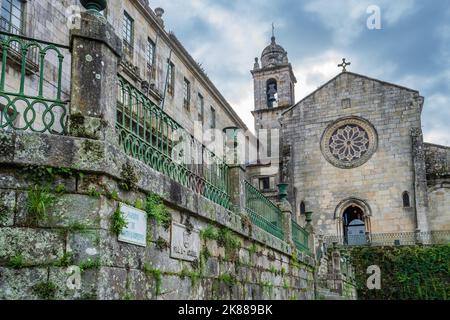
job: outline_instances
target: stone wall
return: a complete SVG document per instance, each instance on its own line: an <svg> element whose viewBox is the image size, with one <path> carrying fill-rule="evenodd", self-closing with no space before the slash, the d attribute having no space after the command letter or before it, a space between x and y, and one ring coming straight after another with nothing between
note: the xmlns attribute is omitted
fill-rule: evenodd
<svg viewBox="0 0 450 320"><path fill-rule="evenodd" d="M0 262L0 299L269 299L314 299L314 259L293 250L288 244L255 227L249 227L246 219L215 204L137 161L126 156L115 145L102 141L19 132L15 133L1 131L0 136L0 187L1 193ZM201 240L201 260L192 263L171 258L170 244L172 227L166 228L153 219L148 220L147 247L141 247L118 241L111 229L114 213L120 201L140 208L149 194L156 194L161 197L173 221L189 226L195 230L204 230L212 225L219 230L226 230L239 245L234 248L205 236ZM45 214L36 215L36 199L45 203Z"/></svg>
<svg viewBox="0 0 450 320"><path fill-rule="evenodd" d="M450 148L448 147L431 144L425 144L426 169L428 189L429 213L429 221L431 230L450 230Z"/></svg>
<svg viewBox="0 0 450 320"><path fill-rule="evenodd" d="M420 128L421 98L418 92L351 73L342 73L311 94L285 113L283 119L283 145L291 148L290 160L291 172L290 178L291 192L297 190L291 201L298 203L305 201L306 210L314 212L314 225L325 233L331 235L341 232L343 226L339 220L342 211L335 212L339 204L347 200L355 198L366 204L366 214L370 216L372 233L407 231L415 231L415 212L413 208L402 208L402 192L407 191L411 197L411 203L415 203L415 183L411 133L412 128ZM321 139L326 127L338 119L349 116L360 117L371 123L378 137L378 148L369 160L360 166L349 169L342 169L334 166L327 161L321 151Z"/></svg>

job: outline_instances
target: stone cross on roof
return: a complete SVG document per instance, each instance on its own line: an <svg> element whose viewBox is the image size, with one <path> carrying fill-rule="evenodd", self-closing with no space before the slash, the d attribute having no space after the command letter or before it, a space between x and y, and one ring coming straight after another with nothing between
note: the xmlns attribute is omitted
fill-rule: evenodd
<svg viewBox="0 0 450 320"><path fill-rule="evenodd" d="M342 72L346 72L347 71L346 68L347 66L351 65L351 62L346 62L346 58L343 58L342 61L342 63L337 65L339 66L337 67L341 67L343 68Z"/></svg>

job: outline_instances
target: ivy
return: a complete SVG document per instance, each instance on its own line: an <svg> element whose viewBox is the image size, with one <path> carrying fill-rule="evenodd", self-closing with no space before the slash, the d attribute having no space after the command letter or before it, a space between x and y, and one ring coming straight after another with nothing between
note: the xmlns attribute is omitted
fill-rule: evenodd
<svg viewBox="0 0 450 320"><path fill-rule="evenodd" d="M351 249L350 253L351 257L351 262L355 269L355 275L358 294L358 299L369 300L373 299L392 300L407 300L411 299L430 300L450 300L450 288L449 284L450 264L450 245L444 245L440 246L377 247L358 247ZM366 284L368 275L366 274L367 266L376 265L380 267L381 273L381 290L369 290Z"/></svg>

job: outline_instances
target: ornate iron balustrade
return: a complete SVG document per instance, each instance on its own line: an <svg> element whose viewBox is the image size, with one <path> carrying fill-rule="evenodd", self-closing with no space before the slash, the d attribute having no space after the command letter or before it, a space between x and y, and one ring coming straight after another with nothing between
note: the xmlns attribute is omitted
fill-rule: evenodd
<svg viewBox="0 0 450 320"><path fill-rule="evenodd" d="M68 51L69 47L52 43L29 38L16 34L0 31L1 61L0 92L0 129L27 130L44 133L62 134L66 132L67 122L67 101L63 101L62 97L63 93L62 88L63 66L65 56L63 52ZM7 66L14 66L19 70L20 76L18 80L13 72L7 72Z"/></svg>
<svg viewBox="0 0 450 320"><path fill-rule="evenodd" d="M173 119L138 90L119 75L118 82L119 86L116 129L118 133L120 144L128 155L140 160L154 169L168 176L181 184L202 195L214 202L230 209L230 198L228 194L228 167L225 162L208 149L185 130Z"/></svg>
<svg viewBox="0 0 450 320"><path fill-rule="evenodd" d="M350 236L345 237L339 236L324 236L324 243L330 245L334 243L346 246L362 246L366 245L377 246L401 246L421 244L446 244L450 243L450 231L433 231L429 232L409 232L387 233L370 234Z"/></svg>
<svg viewBox="0 0 450 320"><path fill-rule="evenodd" d="M271 201L256 189L252 184L245 180L245 196L246 200L245 205L245 209L250 218L252 223L275 236L283 240L284 238L282 227L283 221L282 214L279 208Z"/></svg>
<svg viewBox="0 0 450 320"><path fill-rule="evenodd" d="M292 221L292 239L298 250L308 253L310 252L309 249L309 233L299 225L293 220Z"/></svg>

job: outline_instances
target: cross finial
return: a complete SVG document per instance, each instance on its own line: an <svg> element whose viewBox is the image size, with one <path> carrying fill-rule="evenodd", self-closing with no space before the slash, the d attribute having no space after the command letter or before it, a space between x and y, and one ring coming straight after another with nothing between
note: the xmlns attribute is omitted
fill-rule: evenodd
<svg viewBox="0 0 450 320"><path fill-rule="evenodd" d="M272 37L276 36L274 34L275 26L274 28L274 24L272 21Z"/></svg>
<svg viewBox="0 0 450 320"><path fill-rule="evenodd" d="M347 66L351 65L351 62L346 62L346 58L343 58L342 61L342 63L337 65L339 66L337 67L341 67L343 68L342 72L346 72L347 71L346 68Z"/></svg>

